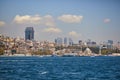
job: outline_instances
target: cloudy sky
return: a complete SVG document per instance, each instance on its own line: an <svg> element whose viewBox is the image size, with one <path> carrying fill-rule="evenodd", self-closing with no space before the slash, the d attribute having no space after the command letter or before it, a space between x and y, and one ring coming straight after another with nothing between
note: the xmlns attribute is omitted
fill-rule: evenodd
<svg viewBox="0 0 120 80"><path fill-rule="evenodd" d="M25 28L30 26L34 27L35 33L35 40L50 40L54 41L54 38L59 37L69 37L74 38L72 39L76 41L79 40L85 40L90 39L94 41L100 42L101 41L105 41L109 40L120 41L120 0L0 0L0 34L9 35L7 36L16 37L18 36L24 38L24 34Z"/></svg>

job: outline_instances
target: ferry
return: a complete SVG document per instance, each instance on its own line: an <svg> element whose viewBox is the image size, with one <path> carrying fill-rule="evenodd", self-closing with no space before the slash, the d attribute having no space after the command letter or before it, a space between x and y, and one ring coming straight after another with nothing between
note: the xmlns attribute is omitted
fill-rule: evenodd
<svg viewBox="0 0 120 80"><path fill-rule="evenodd" d="M72 57L77 56L77 53L65 53L61 56L64 57Z"/></svg>

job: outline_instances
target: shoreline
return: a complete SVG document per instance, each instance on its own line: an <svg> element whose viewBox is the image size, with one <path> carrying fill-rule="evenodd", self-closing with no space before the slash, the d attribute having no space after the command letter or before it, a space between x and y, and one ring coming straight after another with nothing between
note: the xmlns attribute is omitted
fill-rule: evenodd
<svg viewBox="0 0 120 80"><path fill-rule="evenodd" d="M0 57L93 57L106 56L112 56L110 57L114 56L112 57L120 56L119 52L118 54L114 54L106 55L85 55L79 56L81 55L70 55L72 56L66 55L54 55L56 56L52 55L29 55L21 54L7 55L0 55Z"/></svg>

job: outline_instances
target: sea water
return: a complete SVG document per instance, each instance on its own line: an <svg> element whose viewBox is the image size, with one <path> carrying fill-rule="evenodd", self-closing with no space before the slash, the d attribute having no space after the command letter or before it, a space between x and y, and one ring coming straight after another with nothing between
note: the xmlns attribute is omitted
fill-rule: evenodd
<svg viewBox="0 0 120 80"><path fill-rule="evenodd" d="M39 57L36 56L32 57L0 57L0 80L120 80L120 57L105 56L91 57Z"/></svg>

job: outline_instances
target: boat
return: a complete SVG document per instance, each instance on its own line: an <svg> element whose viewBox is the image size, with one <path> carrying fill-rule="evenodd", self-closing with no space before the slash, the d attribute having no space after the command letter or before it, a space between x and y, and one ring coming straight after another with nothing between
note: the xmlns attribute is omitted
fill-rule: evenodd
<svg viewBox="0 0 120 80"><path fill-rule="evenodd" d="M65 53L61 56L64 57L73 57L77 56L77 53Z"/></svg>

